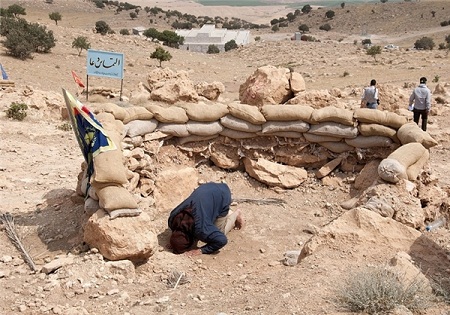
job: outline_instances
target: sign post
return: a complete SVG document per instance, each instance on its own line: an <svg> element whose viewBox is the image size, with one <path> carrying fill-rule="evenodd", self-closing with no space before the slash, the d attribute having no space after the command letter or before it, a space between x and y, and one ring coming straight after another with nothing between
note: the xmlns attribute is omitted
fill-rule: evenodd
<svg viewBox="0 0 450 315"><path fill-rule="evenodd" d="M124 54L122 53L103 51L88 49L87 54L87 89L86 100L88 100L89 88L89 75L95 76L99 76L112 78L121 79L120 100L122 100L122 96L124 67Z"/></svg>

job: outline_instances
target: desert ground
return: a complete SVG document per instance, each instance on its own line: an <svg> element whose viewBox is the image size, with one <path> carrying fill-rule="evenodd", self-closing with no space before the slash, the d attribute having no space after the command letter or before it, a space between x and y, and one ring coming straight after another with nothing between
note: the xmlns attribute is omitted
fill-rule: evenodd
<svg viewBox="0 0 450 315"><path fill-rule="evenodd" d="M88 249L82 240L83 205L74 195L83 158L73 132L62 127L68 123L59 114L64 106L61 88L78 93L69 71L74 70L84 80L86 68L86 51L79 56L71 44L75 36L87 36L93 49L124 52L126 60L123 96L131 97L140 82L146 84L148 73L159 65L150 55L157 45L138 36L100 35L92 31L97 20L105 20L116 31L137 26L153 27L144 15L132 21L128 14L98 9L86 0L56 0L51 5L39 0L21 1L1 0L2 8L16 2L26 8L26 20L42 23L54 32L57 42L50 54L35 54L33 59L22 61L7 55L3 45L0 49L0 61L16 87L0 90L0 187L1 213L11 213L26 248L39 268L59 257L71 261L55 272L48 274L32 271L7 237L5 228L0 226L0 314L343 314L351 313L335 304L336 289L359 268L387 264L399 253L407 252L412 258L416 267L430 280L450 278L450 233L446 226L430 233L424 230L426 222L417 230L399 224L374 222L354 232L355 225L341 226L340 234L329 235L320 248L295 266L283 265L285 251L300 250L312 236L349 213L339 205L355 195L354 182L359 173L335 171L325 180L316 179L313 169L308 170L308 180L296 189L274 189L253 179L241 171L226 171L207 164L197 165L199 182L224 181L230 186L234 198L279 198L286 202L281 204L238 203L231 207L242 209L246 222L244 230L230 232L229 242L218 254L189 257L174 254L167 250L167 215L151 207L143 209L151 215L158 235L159 249L147 262L133 266L125 262L116 269L94 249ZM259 67L267 65L292 68L304 76L307 91L339 89L342 93L340 103L351 109L358 107L361 90L373 78L377 79L381 93L381 110L388 110L389 97L396 97L398 112L412 119L405 100L422 75L428 77L428 85L433 92L438 84L449 92L439 95L445 101L438 103L434 94L428 132L440 144L430 149L431 157L426 169L429 187L419 180L417 186L441 191L446 201L450 188L450 174L448 170L450 100L450 57L445 50L420 51L411 49L415 41L423 36L431 36L439 45L450 32L450 27L440 27L439 22L450 19L450 1L415 1L411 3L350 5L343 10L337 6L331 32L318 31L318 26L326 22L323 9L315 9L309 18L312 35L321 41L315 42L290 41L300 22L280 32L252 31L252 36L262 38L240 49L217 55L206 55L167 48L174 58L162 65L175 71L187 70L193 82L222 82L226 88L219 101L223 103L239 100L239 86ZM199 16L203 14L236 16L257 23L266 23L289 12L283 6L255 8L205 8L189 1L135 1L142 5L174 9ZM195 163L187 154L167 145L159 152L158 168L169 168L176 164L194 167ZM366 54L360 43L367 36L377 45L396 44L401 48L393 51L385 50L375 59ZM7 119L5 111L13 101L29 103L30 109L24 122ZM441 315L450 314L450 305L434 297L422 314ZM90 85L120 89L120 81L91 78ZM168 284L175 271L184 273L188 281L175 286ZM64 18L57 25L48 18L48 13L59 11ZM384 192L393 200L401 198L396 187ZM162 19L155 25L160 29L170 28ZM414 232L422 233L412 244L410 235ZM413 314L400 307L395 314ZM441 207L441 215L449 215L448 208ZM430 17L433 10L437 12L435 18ZM187 196L179 196L180 202Z"/></svg>

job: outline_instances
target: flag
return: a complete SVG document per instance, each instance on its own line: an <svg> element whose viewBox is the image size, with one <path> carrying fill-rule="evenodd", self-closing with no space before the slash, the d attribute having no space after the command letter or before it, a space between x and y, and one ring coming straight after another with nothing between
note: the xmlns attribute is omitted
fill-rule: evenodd
<svg viewBox="0 0 450 315"><path fill-rule="evenodd" d="M85 88L85 86L81 79L78 77L76 73L72 70L71 72L75 82L76 82L79 87L84 88Z"/></svg>
<svg viewBox="0 0 450 315"><path fill-rule="evenodd" d="M63 93L72 126L77 140L85 160L88 166L87 171L88 180L94 172L93 158L103 152L118 149L114 143L102 126L97 120L91 111L67 91L63 88Z"/></svg>
<svg viewBox="0 0 450 315"><path fill-rule="evenodd" d="M2 75L2 79L5 80L9 80L8 76L2 65L0 63L0 67Z"/></svg>

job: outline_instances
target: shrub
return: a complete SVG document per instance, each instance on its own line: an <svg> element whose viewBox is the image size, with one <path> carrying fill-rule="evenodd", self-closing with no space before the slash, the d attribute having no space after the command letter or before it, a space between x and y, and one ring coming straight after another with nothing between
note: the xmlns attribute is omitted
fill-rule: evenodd
<svg viewBox="0 0 450 315"><path fill-rule="evenodd" d="M62 18L62 15L58 12L53 12L49 14L49 18L54 21L55 21L56 25L58 25L58 20L59 22Z"/></svg>
<svg viewBox="0 0 450 315"><path fill-rule="evenodd" d="M12 4L14 5L10 5L7 9L7 12L11 15L12 15L17 18L19 14L20 15L26 15L26 13L25 8L17 4Z"/></svg>
<svg viewBox="0 0 450 315"><path fill-rule="evenodd" d="M432 38L428 37L422 37L422 38L416 41L414 45L415 48L418 49L431 50L434 48L435 44Z"/></svg>
<svg viewBox="0 0 450 315"><path fill-rule="evenodd" d="M279 30L279 26L278 25L274 25L272 28L273 33L274 32L278 32Z"/></svg>
<svg viewBox="0 0 450 315"><path fill-rule="evenodd" d="M448 21L444 21L439 24L443 27L450 25L449 24L449 22Z"/></svg>
<svg viewBox="0 0 450 315"><path fill-rule="evenodd" d="M128 29L121 29L119 33L122 35L130 35L130 33Z"/></svg>
<svg viewBox="0 0 450 315"><path fill-rule="evenodd" d="M5 112L6 112L7 117L12 119L22 121L27 116L27 112L28 107L26 104L22 103L13 102L10 106Z"/></svg>
<svg viewBox="0 0 450 315"><path fill-rule="evenodd" d="M372 43L371 44L371 39L363 39L362 41L362 45L371 45Z"/></svg>
<svg viewBox="0 0 450 315"><path fill-rule="evenodd" d="M97 21L95 24L95 26L96 32L102 34L100 35L104 35L111 31L110 26L104 21Z"/></svg>
<svg viewBox="0 0 450 315"><path fill-rule="evenodd" d="M62 124L58 126L57 125L57 129L64 131L68 131L72 130L72 125L69 123L66 122Z"/></svg>
<svg viewBox="0 0 450 315"><path fill-rule="evenodd" d="M86 50L90 49L91 46L86 37L82 36L79 36L75 38L72 43L72 48L76 48L78 51L78 56L80 56L83 49Z"/></svg>
<svg viewBox="0 0 450 315"><path fill-rule="evenodd" d="M97 8L104 8L105 6L105 5L102 0L95 0L94 2Z"/></svg>
<svg viewBox="0 0 450 315"><path fill-rule="evenodd" d="M289 25L287 21L283 22L280 22L278 26L281 27L288 27L288 25Z"/></svg>
<svg viewBox="0 0 450 315"><path fill-rule="evenodd" d="M344 77L348 76L351 74L347 71L344 71L343 76Z"/></svg>
<svg viewBox="0 0 450 315"><path fill-rule="evenodd" d="M371 47L366 50L366 54L372 56L376 62L376 55L381 54L382 51L381 46L373 46Z"/></svg>
<svg viewBox="0 0 450 315"><path fill-rule="evenodd" d="M439 82L440 76L439 75L435 75L435 76L432 81L434 83L435 83Z"/></svg>
<svg viewBox="0 0 450 315"><path fill-rule="evenodd" d="M3 44L7 50L7 53L17 58L23 59L31 58L31 54L34 52L41 53L46 53L50 52L51 48L55 46L56 39L55 41L52 31L46 31L46 27L42 26L37 23L29 23L22 19L4 18L6 23L4 25L2 20L2 35L6 36L6 39Z"/></svg>
<svg viewBox="0 0 450 315"><path fill-rule="evenodd" d="M301 10L303 13L307 14L312 11L312 7L308 4L304 6L303 6Z"/></svg>
<svg viewBox="0 0 450 315"><path fill-rule="evenodd" d="M253 39L256 41L260 41L261 39L261 37L259 36L257 36Z"/></svg>
<svg viewBox="0 0 450 315"><path fill-rule="evenodd" d="M235 40L231 40L226 43L225 43L224 47L225 51L228 51L233 49L237 49L238 47L237 42L236 44Z"/></svg>
<svg viewBox="0 0 450 315"><path fill-rule="evenodd" d="M211 44L213 45L209 45L208 48L207 53L210 54L216 54L220 53L220 52L219 48L215 45Z"/></svg>
<svg viewBox="0 0 450 315"><path fill-rule="evenodd" d="M332 19L335 15L335 12L332 10L328 10L325 15L328 19Z"/></svg>
<svg viewBox="0 0 450 315"><path fill-rule="evenodd" d="M130 12L129 15L132 20L134 20L138 16L136 12Z"/></svg>
<svg viewBox="0 0 450 315"><path fill-rule="evenodd" d="M336 302L344 308L353 312L365 312L369 314L382 314L390 312L398 305L403 305L412 312L426 309L429 305L431 298L425 291L425 283L416 279L409 281L405 280L405 276L387 267L380 266L378 267L367 268L359 271L350 273L351 275L344 282L342 286L337 288L337 292Z"/></svg>
<svg viewBox="0 0 450 315"><path fill-rule="evenodd" d="M436 103L439 104L445 104L447 103L446 99L440 96L437 96L435 99ZM448 292L448 293L450 297L450 292ZM450 300L449 298L449 302L450 304Z"/></svg>
<svg viewBox="0 0 450 315"><path fill-rule="evenodd" d="M279 23L279 19L273 19L270 21L270 25L273 25L271 26L278 24Z"/></svg>
<svg viewBox="0 0 450 315"><path fill-rule="evenodd" d="M305 24L301 24L298 28L300 32L301 31L303 33L307 32L309 31L309 27Z"/></svg>
<svg viewBox="0 0 450 315"><path fill-rule="evenodd" d="M327 23L319 27L320 30L329 31L331 30L331 26Z"/></svg>
<svg viewBox="0 0 450 315"><path fill-rule="evenodd" d="M300 39L303 41L314 42L317 40L312 36L308 35L302 35Z"/></svg>
<svg viewBox="0 0 450 315"><path fill-rule="evenodd" d="M163 61L167 61L171 60L172 57L170 53L162 48L163 47L157 47L154 52L150 55L150 58L155 59L157 59L159 62L159 66L161 67Z"/></svg>
<svg viewBox="0 0 450 315"><path fill-rule="evenodd" d="M450 35L447 35L445 38L446 43L450 44Z"/></svg>

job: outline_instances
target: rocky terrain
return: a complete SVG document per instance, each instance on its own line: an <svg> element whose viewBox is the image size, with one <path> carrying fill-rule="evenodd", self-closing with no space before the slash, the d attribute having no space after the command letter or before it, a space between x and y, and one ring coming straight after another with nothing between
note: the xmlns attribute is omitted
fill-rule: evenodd
<svg viewBox="0 0 450 315"><path fill-rule="evenodd" d="M85 51L80 57L71 44L75 36L87 36L94 49L124 52L126 60L124 87L125 100L131 100L139 91L139 83L148 84L148 74L159 65L150 55L157 45L137 36L101 35L91 32L97 20L105 20L117 30L146 23L129 19L129 14L97 9L86 1L55 1L51 6L43 1L3 1L1 7L17 2L25 7L30 21L43 23L54 32L57 43L50 54L36 54L33 59L24 61L13 59L0 48L0 61L16 87L0 89L0 187L1 213L13 214L16 229L36 265L34 272L7 237L5 225L0 225L0 314L350 314L335 303L339 285L361 268L389 264L426 281L447 280L450 276L449 244L450 234L446 226L431 232L425 231L425 225L436 216L449 216L448 197L450 182L448 155L450 142L449 107L450 58L445 50L419 51L409 49L421 36L432 36L437 43L443 42L450 29L439 26L440 19L449 18L450 5L445 1L426 1L381 5L345 6L352 18L343 18L337 7L332 32L310 31L320 42L290 41L296 26L283 33L253 32L262 39L236 50L217 55L203 55L167 48L174 58L162 66L178 71L187 71L193 82L222 82L226 89L217 102L226 104L239 99L239 88L257 68L268 65L292 68L304 77L309 98L304 99L306 106L323 107L331 100L338 107L352 110L358 107L362 88L374 77L379 83L381 108L412 119L407 109L407 97L421 76L426 76L433 94L433 106L428 132L439 144L430 149L430 160L411 191L409 184L388 184L373 174L337 170L319 180L314 168L307 169L308 177L302 185L293 189L271 187L255 180L242 170L228 171L193 158L194 154L167 144L154 156L155 170L195 169L198 183L209 181L226 181L236 199L264 200L270 198L284 201L277 203L238 202L231 207L242 209L247 224L243 230L230 232L228 245L217 254L192 258L174 255L165 248L169 234L166 223L168 212L153 206L165 202L148 197L143 210L152 220L151 228L158 235L158 249L147 262L135 264L127 260L108 261L94 248L89 248L83 243L82 226L86 219L82 201L75 193L77 178L83 158L73 133L62 116L64 105L61 88L78 93L69 71L74 70L84 79L86 66ZM347 211L342 205L353 198L364 200L381 196L390 201L391 208L416 209L422 207L427 219L420 227L413 228L367 209L355 208ZM358 43L368 35L361 33L361 25L373 9L375 13L368 23L372 40L382 45L392 43L400 46L399 50L385 50L374 61ZM24 121L9 120L4 112L12 102L25 102L30 108ZM434 295L421 313L435 315L449 314L450 306ZM286 265L285 253L304 249L309 253L298 264ZM118 93L120 81L90 78L91 87L109 87ZM47 17L53 11L60 11L64 18L57 25ZM323 22L323 15L314 10L309 19L317 19L316 26ZM186 186L173 199L181 201L189 192ZM88 106L106 101L99 97L91 97ZM407 309L399 307L396 314L412 314ZM426 16L432 9L437 12L435 19ZM239 16L239 9L229 10L234 15ZM121 103L114 97L108 101Z"/></svg>

